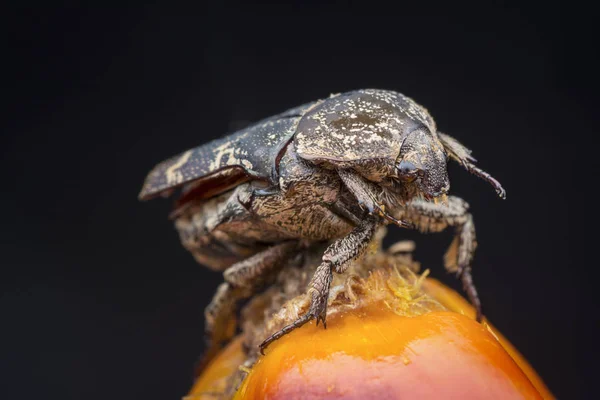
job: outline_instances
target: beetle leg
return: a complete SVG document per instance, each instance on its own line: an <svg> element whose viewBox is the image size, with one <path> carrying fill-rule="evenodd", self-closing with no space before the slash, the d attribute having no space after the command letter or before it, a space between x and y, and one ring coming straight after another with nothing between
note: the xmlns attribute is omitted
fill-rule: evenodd
<svg viewBox="0 0 600 400"><path fill-rule="evenodd" d="M454 138L444 133L438 132L438 136L444 147L451 157L462 165L469 172L485 180L493 186L499 197L503 199L506 198L506 192L499 182L488 173L475 166L476 159L471 156L471 150L468 149Z"/></svg>
<svg viewBox="0 0 600 400"><path fill-rule="evenodd" d="M361 219L358 217L346 207L339 198L335 203L331 204L330 207L331 211L340 217L343 218L349 222L354 226L359 226Z"/></svg>
<svg viewBox="0 0 600 400"><path fill-rule="evenodd" d="M264 279L276 268L281 267L283 262L295 253L299 246L297 241L287 241L271 247L246 259L234 264L224 271L224 279L234 287L243 288L247 288L253 291L264 283Z"/></svg>
<svg viewBox="0 0 600 400"><path fill-rule="evenodd" d="M205 319L205 331L206 349L195 367L196 372L194 376L199 376L202 371L211 360L218 354L224 343L233 336L237 322L235 316L235 309L236 303L240 296L229 283L223 282L219 286L210 303L205 309L204 313Z"/></svg>
<svg viewBox="0 0 600 400"><path fill-rule="evenodd" d="M461 280L465 291L470 301L476 310L476 318L479 323L483 317L481 303L475 286L472 279L471 270L471 264L477 244L475 232L475 228L471 214L468 214L467 220L463 224L456 227L456 239L453 241L457 242L456 249L456 258L452 257L452 248L446 253L445 262L447 270L452 270L454 265L456 265L456 271L457 275ZM455 259L457 264L453 264Z"/></svg>
<svg viewBox="0 0 600 400"><path fill-rule="evenodd" d="M224 272L225 281L218 288L211 302L205 309L205 330L208 342L206 351L197 370L201 371L207 362L211 360L225 343L230 340L235 332L235 315L237 302L251 296L264 284L266 279L274 272L281 267L286 260L296 253L299 246L297 241L289 241L271 247L248 258L234 264Z"/></svg>
<svg viewBox="0 0 600 400"><path fill-rule="evenodd" d="M378 190L374 185L366 181L357 174L346 170L339 170L338 172L340 177L348 189L356 198L360 206L365 208L371 215L378 215L390 222L402 228L414 228L409 222L398 220L385 211L385 207L381 204L376 194Z"/></svg>
<svg viewBox="0 0 600 400"><path fill-rule="evenodd" d="M449 226L455 227L455 237L444 257L446 269L450 272L455 272L462 282L465 291L471 303L477 311L476 318L480 323L482 316L481 303L472 279L471 270L471 265L477 245L474 225L472 216L468 211L468 204L463 200L453 196L448 196L448 204L434 203L421 200L414 200L406 205L404 216L411 220L421 232L438 232Z"/></svg>
<svg viewBox="0 0 600 400"><path fill-rule="evenodd" d="M333 242L325 251L322 257L322 262L315 272L309 284L308 294L311 298L311 304L307 313L289 325L274 333L259 345L261 354L269 344L313 319L316 319L317 326L321 320L326 329L326 315L329 292L333 272L344 273L350 262L359 257L364 253L373 237L379 222L378 218L370 216L361 221L348 235Z"/></svg>

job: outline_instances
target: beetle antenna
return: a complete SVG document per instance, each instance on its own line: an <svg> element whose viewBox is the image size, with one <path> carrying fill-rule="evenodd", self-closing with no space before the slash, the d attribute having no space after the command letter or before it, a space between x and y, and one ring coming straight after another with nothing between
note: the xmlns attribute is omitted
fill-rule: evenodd
<svg viewBox="0 0 600 400"><path fill-rule="evenodd" d="M506 197L506 191L499 182L488 173L477 167L473 164L468 162L463 161L462 164L465 169L476 176L486 181L492 185L500 198L505 199Z"/></svg>
<svg viewBox="0 0 600 400"><path fill-rule="evenodd" d="M472 162L476 162L475 158L471 155L471 150L468 149L454 138L441 132L438 132L439 139L451 158L460 163L466 170L479 177L485 180L493 186L500 198L505 199L506 197L506 191L499 182L488 173L475 166Z"/></svg>

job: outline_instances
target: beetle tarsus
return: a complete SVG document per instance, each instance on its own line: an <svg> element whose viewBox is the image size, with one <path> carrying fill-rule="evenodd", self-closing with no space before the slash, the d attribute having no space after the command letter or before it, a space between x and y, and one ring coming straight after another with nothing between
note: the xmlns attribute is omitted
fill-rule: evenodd
<svg viewBox="0 0 600 400"><path fill-rule="evenodd" d="M260 353L264 356L264 350L273 342L282 337L293 330L302 326L309 322L313 317L309 312L292 323L286 326L280 330L276 332L263 341L259 346Z"/></svg>
<svg viewBox="0 0 600 400"><path fill-rule="evenodd" d="M333 269L331 264L327 262L323 262L315 273L310 284L311 288L308 293L311 295L311 305L308 313L311 317L316 319L316 326L318 326L321 321L326 330L326 322L327 304L330 286L333 276L332 271Z"/></svg>
<svg viewBox="0 0 600 400"><path fill-rule="evenodd" d="M326 320L327 304L329 289L331 278L325 278L323 290L322 292L315 289L311 289L311 304L308 312L292 323L284 327L267 338L259 346L260 351L264 356L264 350L273 342L294 330L304 325L315 318L316 324L318 327L320 320L323 324L324 329L326 329ZM328 264L324 264L328 266L329 271L332 271ZM328 276L332 276L330 272Z"/></svg>

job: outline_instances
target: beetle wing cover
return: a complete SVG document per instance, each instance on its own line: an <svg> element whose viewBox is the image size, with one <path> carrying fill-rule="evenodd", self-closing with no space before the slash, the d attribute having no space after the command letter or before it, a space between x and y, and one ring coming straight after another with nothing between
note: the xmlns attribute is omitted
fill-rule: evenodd
<svg viewBox="0 0 600 400"><path fill-rule="evenodd" d="M241 182L253 179L271 179L272 172L277 155L292 137L300 115L312 104L306 104L270 118L261 121L237 132L182 153L159 164L149 173L138 197L143 201L160 195L169 196L175 188L193 182L194 192L200 192L206 189L206 198L218 194Z"/></svg>
<svg viewBox="0 0 600 400"><path fill-rule="evenodd" d="M426 126L431 132L435 132L435 123L426 110L411 99L397 92L372 89L364 89L333 96L308 111L299 122L295 139L296 150L301 157L308 160L348 162L386 158L394 159L398 156L402 142L408 133L420 126Z"/></svg>

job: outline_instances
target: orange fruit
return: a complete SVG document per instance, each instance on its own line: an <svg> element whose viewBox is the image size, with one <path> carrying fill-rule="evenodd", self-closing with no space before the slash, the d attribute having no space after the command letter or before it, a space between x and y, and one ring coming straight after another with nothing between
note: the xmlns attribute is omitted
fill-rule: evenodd
<svg viewBox="0 0 600 400"><path fill-rule="evenodd" d="M365 280L361 306L329 314L326 330L310 322L271 344L247 374L234 396L235 400L260 399L533 399L550 399L554 398L541 379L516 349L487 320L480 324L474 320L474 310L467 301L454 291L434 279L417 279L418 292L408 293L402 283L392 282L393 273L376 271ZM229 377L236 371L245 359L241 345L242 340L239 336L217 356L199 378L186 399L215 399L214 394L224 392ZM438 305L429 307L431 299Z"/></svg>

